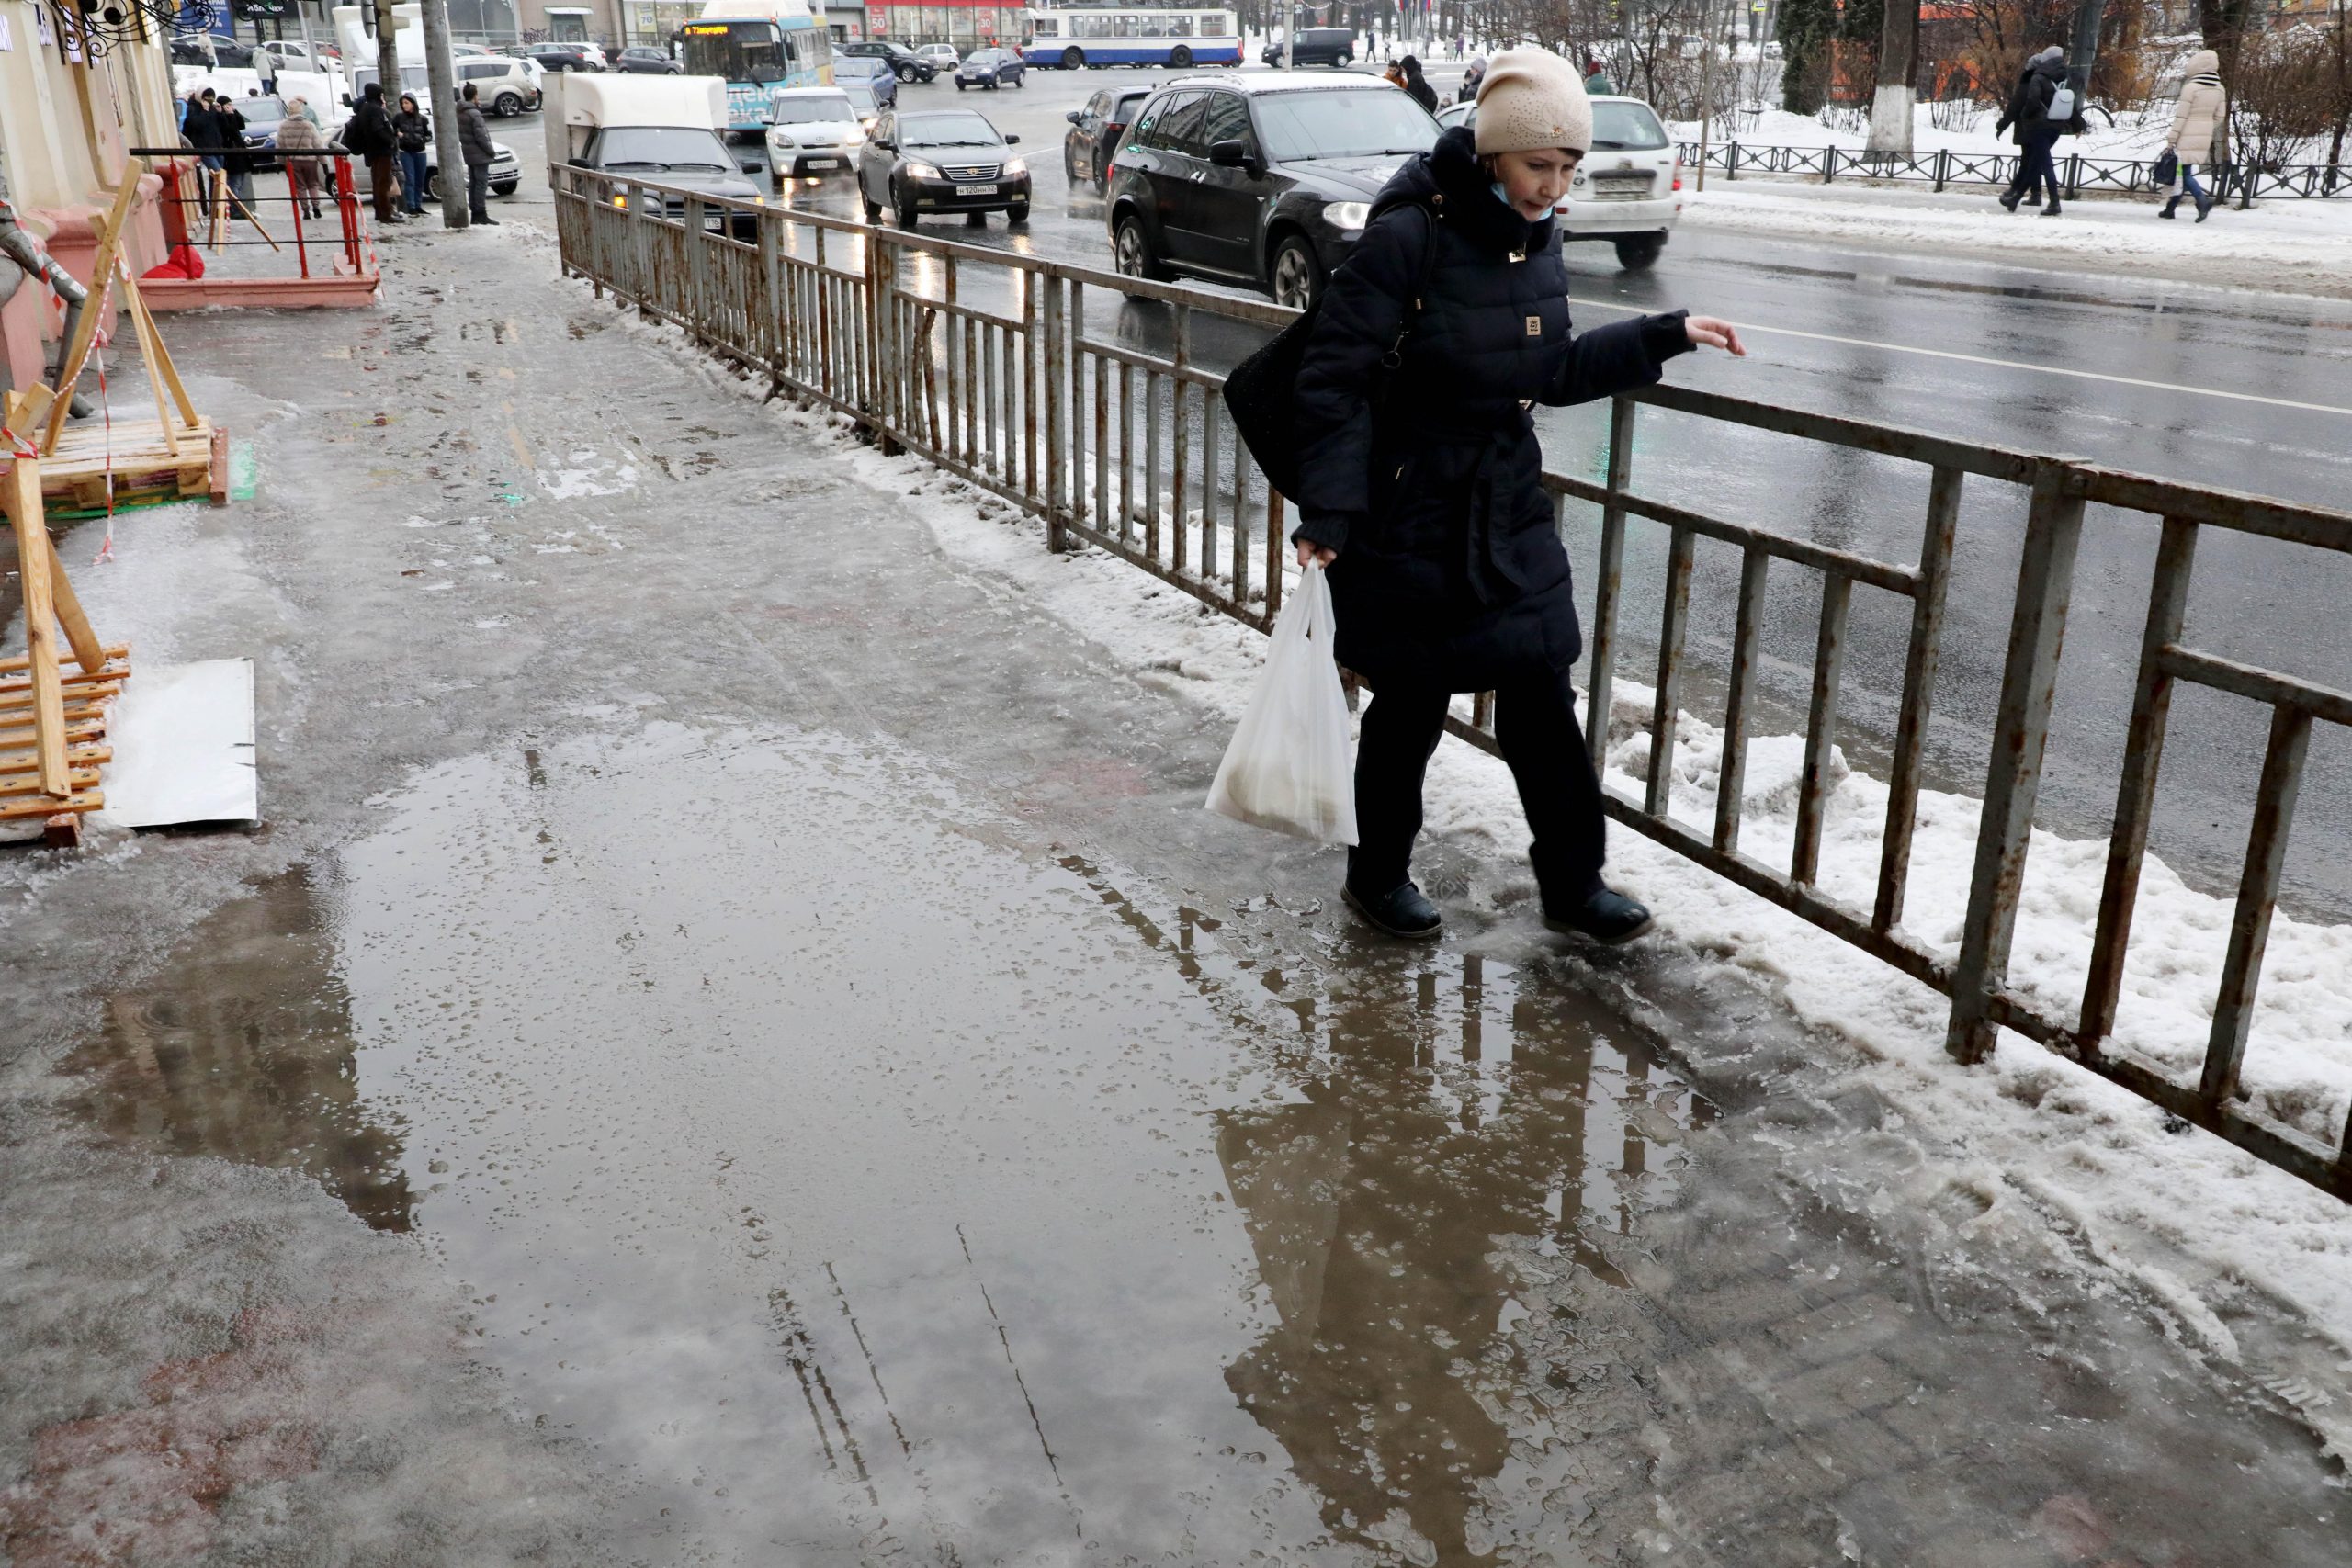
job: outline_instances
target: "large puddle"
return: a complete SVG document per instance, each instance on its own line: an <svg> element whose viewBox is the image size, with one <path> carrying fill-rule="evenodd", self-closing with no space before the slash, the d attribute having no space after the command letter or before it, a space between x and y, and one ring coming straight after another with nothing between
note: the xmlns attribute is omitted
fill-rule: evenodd
<svg viewBox="0 0 2352 1568"><path fill-rule="evenodd" d="M469 1292L471 1350L502 1372L519 1416L577 1438L639 1497L629 1551L768 1563L916 1551L931 1561L1445 1560L1538 1547L1566 1521L1552 1455L1565 1373L1523 1355L1529 1270L1614 1292L1611 1245L1673 1193L1676 1145L1704 1107L1596 1013L1476 957L1398 950L1272 907L1192 910L1131 875L1054 851L914 758L826 735L667 728L445 764L382 803L383 828L332 863L282 878L214 916L154 986L114 1000L103 1035L76 1054L90 1116L119 1137L306 1170L372 1226L413 1230ZM1550 1339L1580 1332L1557 1305L1540 1309Z"/></svg>

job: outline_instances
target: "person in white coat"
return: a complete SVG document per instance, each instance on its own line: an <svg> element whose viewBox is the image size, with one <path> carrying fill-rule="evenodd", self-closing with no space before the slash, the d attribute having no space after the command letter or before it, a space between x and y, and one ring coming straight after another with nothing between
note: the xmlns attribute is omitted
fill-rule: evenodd
<svg viewBox="0 0 2352 1568"><path fill-rule="evenodd" d="M2222 162L2226 137L2227 96L2218 73L2218 55L2211 50L2200 50L2188 59L2166 145L2178 158L2180 188L2159 213L2164 219L2173 219L2184 194L2195 201L2199 223L2206 220L2214 201L2199 185L2194 172L2199 165L2211 166Z"/></svg>

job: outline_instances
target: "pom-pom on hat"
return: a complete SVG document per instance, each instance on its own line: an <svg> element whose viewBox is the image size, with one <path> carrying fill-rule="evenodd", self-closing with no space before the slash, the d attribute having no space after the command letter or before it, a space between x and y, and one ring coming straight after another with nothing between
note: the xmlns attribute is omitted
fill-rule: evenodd
<svg viewBox="0 0 2352 1568"><path fill-rule="evenodd" d="M1476 96L1476 150L1480 154L1561 148L1582 153L1589 151L1592 139L1592 109L1579 75L1565 60L1540 49L1523 48L1503 51L1491 59Z"/></svg>

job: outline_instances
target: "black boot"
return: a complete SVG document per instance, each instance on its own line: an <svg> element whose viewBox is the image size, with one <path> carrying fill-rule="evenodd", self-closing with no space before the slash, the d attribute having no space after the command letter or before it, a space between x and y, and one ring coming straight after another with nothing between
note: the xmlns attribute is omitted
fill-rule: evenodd
<svg viewBox="0 0 2352 1568"><path fill-rule="evenodd" d="M2046 207L2042 209L2041 216L2061 216L2061 206L2059 198L2053 195Z"/></svg>
<svg viewBox="0 0 2352 1568"><path fill-rule="evenodd" d="M2179 203L2179 197L2175 197L2161 209L2158 216L2162 219L2172 220L2176 218L2176 210Z"/></svg>
<svg viewBox="0 0 2352 1568"><path fill-rule="evenodd" d="M1547 929L1556 932L1581 935L1608 945L1619 945L1643 934L1652 926L1652 914L1644 905L1601 886L1589 894L1580 904L1564 910L1546 906L1543 920Z"/></svg>
<svg viewBox="0 0 2352 1568"><path fill-rule="evenodd" d="M1378 897L1364 896L1351 884L1343 884L1344 901L1370 925L1392 936L1413 941L1431 940L1440 934L1442 920L1437 909L1410 880Z"/></svg>
<svg viewBox="0 0 2352 1568"><path fill-rule="evenodd" d="M2200 223L2206 220L2214 204L2211 200L2204 200L2198 203L2198 216L2196 221Z"/></svg>
<svg viewBox="0 0 2352 1568"><path fill-rule="evenodd" d="M477 226L498 226L498 220L492 217L486 211L469 215L469 224Z"/></svg>

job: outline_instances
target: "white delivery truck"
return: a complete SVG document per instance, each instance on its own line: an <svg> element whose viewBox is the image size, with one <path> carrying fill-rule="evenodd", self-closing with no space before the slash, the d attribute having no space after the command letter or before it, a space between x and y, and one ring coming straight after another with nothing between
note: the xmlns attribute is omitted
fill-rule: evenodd
<svg viewBox="0 0 2352 1568"><path fill-rule="evenodd" d="M742 175L722 136L728 112L726 82L717 77L558 73L546 77L545 123L550 158L572 168L671 188L666 192L643 192L639 207L675 219L684 217L685 191L757 205L764 203L760 188ZM746 238L756 236L756 217L715 207L707 209L706 225ZM599 183L590 192L610 200L624 197L622 187Z"/></svg>

